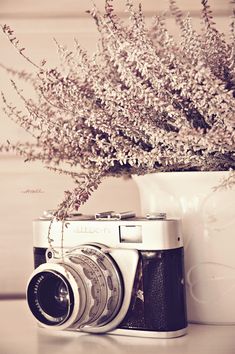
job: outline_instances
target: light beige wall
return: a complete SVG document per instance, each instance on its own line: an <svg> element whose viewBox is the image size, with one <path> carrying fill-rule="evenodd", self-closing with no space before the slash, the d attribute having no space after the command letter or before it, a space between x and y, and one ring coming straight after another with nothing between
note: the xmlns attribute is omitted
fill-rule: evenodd
<svg viewBox="0 0 235 354"><path fill-rule="evenodd" d="M80 16L84 16L87 9L91 8L92 1L75 0L65 0L51 1L43 0L39 1L29 0L0 0L2 16L20 16L22 17L35 15L35 17L44 16L49 17L56 16L69 17ZM154 13L167 10L168 6L168 0L143 0L142 3L143 10L148 13ZM209 2L216 14L227 13L232 7L229 1L223 0L210 0ZM183 11L190 11L191 13L198 12L200 8L201 0L187 1L189 0L178 0L177 3ZM125 10L125 0L115 0L113 3L115 11L123 14ZM95 0L96 6L102 10L104 6L105 0ZM133 5L138 6L140 0L133 0Z"/></svg>
<svg viewBox="0 0 235 354"><path fill-rule="evenodd" d="M68 177L59 176L48 171L38 163L26 164L19 158L12 155L1 154L0 159L0 273L0 297L7 294L24 292L26 280L32 269L32 243L31 220L41 214L44 209L54 209L63 196L63 190L73 187ZM96 29L93 22L88 16L84 16L84 12L88 7L88 2L75 0L46 1L20 0L0 0L0 24L8 23L15 31L18 38L27 50L28 55L34 60L38 61L46 57L53 67L57 62L56 46L51 38L55 37L59 42L71 45L74 35L79 41L90 53L95 50L97 37ZM140 214L140 205L137 188L131 180L125 181L121 179L109 178L104 181L98 190L94 193L89 201L81 210L85 213L93 213L99 210L115 209L120 210L134 210ZM29 69L29 65L20 58L4 36L0 33L0 62L11 67ZM0 143L7 139L11 140L28 139L27 134L8 119L0 111ZM222 30L228 32L228 13L229 7L224 0L213 0L217 15L223 14L217 18L218 27ZM8 99L16 104L20 104L9 82L8 76L0 69L0 91L4 91ZM152 14L155 10L164 8L164 2L158 1L145 0L143 3L148 15ZM200 6L198 1L185 1L179 1L185 11L191 7L193 14L197 16ZM123 1L116 1L118 12L123 13ZM169 23L172 32L176 32L174 21L170 18ZM196 17L194 21L195 27L199 25L200 20ZM25 95L30 94L29 89L26 87ZM96 3L102 4L101 0Z"/></svg>
<svg viewBox="0 0 235 354"><path fill-rule="evenodd" d="M5 157L0 159L0 196L1 194L0 204L0 294L8 294L14 292L20 293L24 291L26 281L32 270L32 220L42 214L43 210L55 208L59 202L63 197L63 191L73 187L70 179L47 171L37 163L28 165L19 159L14 157ZM125 181L115 178L107 178L102 184L96 192L94 192L88 203L80 210L84 213L94 213L98 211L111 210L135 210L138 214L139 208L139 202L136 188L132 181Z"/></svg>

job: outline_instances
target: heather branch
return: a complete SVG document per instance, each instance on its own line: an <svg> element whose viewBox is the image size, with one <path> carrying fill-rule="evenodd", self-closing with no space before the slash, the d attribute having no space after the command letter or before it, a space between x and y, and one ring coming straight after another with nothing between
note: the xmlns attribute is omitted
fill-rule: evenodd
<svg viewBox="0 0 235 354"><path fill-rule="evenodd" d="M16 37L13 30L9 26L5 24L4 26L0 25L4 34L6 35L11 43L22 57L28 62L32 65L37 69L42 70L42 66L40 66L33 62L29 57L24 54L25 48L20 46L20 42L19 41Z"/></svg>
<svg viewBox="0 0 235 354"><path fill-rule="evenodd" d="M163 17L158 17L150 29L146 26L141 6L135 11L132 1L126 0L126 7L130 17L129 25L125 25L115 13L112 0L106 0L104 15L95 7L89 12L95 21L100 35L98 51L91 57L81 47L75 38L72 50L56 42L60 63L59 67L44 69L45 62L40 66L36 65L38 72L36 77L5 68L9 74L32 84L37 96L37 100L27 99L15 83L12 83L26 110L25 114L8 102L3 94L4 109L10 118L14 120L32 134L36 140L36 144L6 144L5 151L12 149L25 156L27 160L41 160L51 171L70 176L76 185L73 191L66 191L64 199L58 207L55 216L60 219L64 219L75 209L85 203L104 177L151 173L158 171L199 171L235 169L235 143L234 118L235 113L234 94L234 41L228 44L215 26L212 13L206 0L202 0L203 33L199 33L193 28L190 18L184 16L177 6L175 0L169 0L170 10L175 17L181 32L181 43L177 43L169 33ZM9 26L3 26L5 33L22 56L23 51ZM69 168L61 168L61 163L66 164ZM5 150L2 144L0 151Z"/></svg>

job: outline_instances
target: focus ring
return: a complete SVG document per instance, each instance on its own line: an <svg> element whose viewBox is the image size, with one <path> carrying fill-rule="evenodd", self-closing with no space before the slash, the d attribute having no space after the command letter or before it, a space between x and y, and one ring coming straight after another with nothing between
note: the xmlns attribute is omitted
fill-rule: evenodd
<svg viewBox="0 0 235 354"><path fill-rule="evenodd" d="M85 309L86 308L84 315L75 323L73 327L81 328L85 326L101 326L109 322L117 313L120 307L123 293L122 284L122 280L116 265L109 255L99 248L91 245L85 245L72 250L66 255L65 260L66 264L69 264L79 275L83 280L86 291L86 300L81 298L81 302L86 301Z"/></svg>

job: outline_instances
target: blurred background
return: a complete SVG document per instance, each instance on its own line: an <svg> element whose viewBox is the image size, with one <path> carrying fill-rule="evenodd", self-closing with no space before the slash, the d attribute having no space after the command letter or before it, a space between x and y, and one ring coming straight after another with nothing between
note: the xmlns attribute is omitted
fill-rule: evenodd
<svg viewBox="0 0 235 354"><path fill-rule="evenodd" d="M68 177L57 175L47 170L39 163L24 163L23 159L11 153L0 153L0 298L23 297L27 280L33 269L32 246L32 220L42 214L43 210L54 209L63 197L63 191L72 187L72 183ZM85 11L92 8L92 1L72 0L43 0L39 1L29 0L0 0L0 25L7 24L12 28L30 58L37 63L46 58L51 67L55 67L58 62L57 48L53 40L54 37L61 44L71 45L75 36L82 46L90 53L95 52L98 35L94 22ZM133 210L140 215L140 202L137 188L133 181L114 178L107 178L82 209L82 213L91 213L107 210ZM20 57L4 35L0 31L0 64L10 68L29 71L33 68ZM24 131L3 114L2 109L2 104L0 101L0 144L10 141L27 140L28 136ZM218 29L224 32L228 37L231 12L231 5L229 0L210 0L210 4L212 8ZM167 10L167 1L141 0L147 23L156 14ZM200 0L189 1L185 0L178 0L177 4L186 13L190 12L195 28L200 25ZM21 105L10 83L10 78L0 66L0 89L9 101ZM114 0L113 3L117 13L123 18L127 16L124 5L125 0ZM177 37L177 28L173 19L169 17L167 21L171 32ZM104 5L104 0L94 0L97 6L102 9ZM25 97L30 96L30 88L25 86L24 91ZM140 0L134 0L137 6Z"/></svg>

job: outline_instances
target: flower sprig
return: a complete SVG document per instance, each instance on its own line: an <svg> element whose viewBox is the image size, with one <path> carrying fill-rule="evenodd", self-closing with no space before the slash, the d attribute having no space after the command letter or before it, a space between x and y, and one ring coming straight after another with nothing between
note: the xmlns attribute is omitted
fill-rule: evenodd
<svg viewBox="0 0 235 354"><path fill-rule="evenodd" d="M10 27L6 25L2 26L2 30L19 53L34 68L34 73L19 72L1 65L14 79L21 79L31 84L36 93L37 99L26 98L13 79L12 84L25 108L24 113L12 104L2 95L5 113L25 129L37 141L33 144L26 143L6 144L5 148L11 148L25 156L26 160L40 160L54 172L69 174L75 183L74 191L65 191L65 197L56 211L56 218L63 219L73 210L78 208L87 201L92 191L96 189L104 177L151 173L161 171L205 171L234 169L235 163L234 149L235 145L234 123L235 109L234 11L231 24L231 40L226 42L224 35L216 29L212 12L207 0L202 0L202 32L194 30L192 20L183 14L174 0L169 0L169 8L179 27L181 39L178 43L168 31L164 16L157 16L150 27L146 25L141 5L136 10L131 0L126 0L126 8L130 15L129 22L123 22L115 13L112 0L106 0L104 15L94 6L92 10L88 11L96 23L100 36L97 52L90 57L75 39L73 48L67 48L55 40L61 64L57 67L49 67L45 60L38 64L33 62L26 54ZM67 164L68 169L61 169L60 164Z"/></svg>

